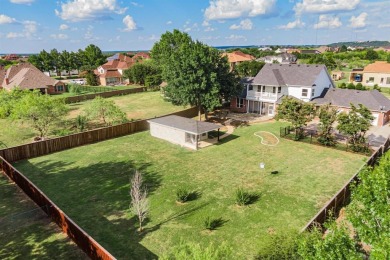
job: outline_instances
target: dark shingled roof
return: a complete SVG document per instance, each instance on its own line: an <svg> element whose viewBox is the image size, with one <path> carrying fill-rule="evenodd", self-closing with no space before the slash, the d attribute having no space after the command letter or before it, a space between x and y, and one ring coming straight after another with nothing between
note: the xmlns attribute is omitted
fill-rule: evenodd
<svg viewBox="0 0 390 260"><path fill-rule="evenodd" d="M295 64L265 64L260 71L252 81L253 84L260 85L266 85L281 86L285 85L306 86L312 86L320 73L323 69L327 70L326 69L325 65L317 65Z"/></svg>
<svg viewBox="0 0 390 260"><path fill-rule="evenodd" d="M199 135L219 128L222 126L213 123L198 121L191 119L174 115L169 115L171 116L167 116L159 118L148 120L148 122L150 122L182 130L190 133Z"/></svg>
<svg viewBox="0 0 390 260"><path fill-rule="evenodd" d="M356 105L361 104L365 106L371 110L378 111L383 111L385 112L390 110L390 100L383 95L378 90L364 91L349 89L338 89L332 88L325 92L319 97L312 100L315 103L321 105L330 103L331 105L343 107L350 107L350 103Z"/></svg>

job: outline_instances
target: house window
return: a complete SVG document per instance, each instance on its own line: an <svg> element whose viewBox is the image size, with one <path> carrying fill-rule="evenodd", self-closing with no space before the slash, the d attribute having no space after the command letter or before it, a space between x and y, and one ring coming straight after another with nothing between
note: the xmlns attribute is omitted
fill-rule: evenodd
<svg viewBox="0 0 390 260"><path fill-rule="evenodd" d="M248 89L249 91L253 90L253 85L248 85Z"/></svg>
<svg viewBox="0 0 390 260"><path fill-rule="evenodd" d="M273 87L273 92L271 92L275 94L276 92L276 87Z"/></svg>
<svg viewBox="0 0 390 260"><path fill-rule="evenodd" d="M261 90L262 86L257 86L257 92L261 92Z"/></svg>
<svg viewBox="0 0 390 260"><path fill-rule="evenodd" d="M390 84L390 77L387 77L386 82L386 84Z"/></svg>
<svg viewBox="0 0 390 260"><path fill-rule="evenodd" d="M371 83L374 82L374 77L369 77L368 83L369 82Z"/></svg>
<svg viewBox="0 0 390 260"><path fill-rule="evenodd" d="M55 90L56 92L60 92L64 91L64 87L61 85L57 85L59 86L55 86Z"/></svg>
<svg viewBox="0 0 390 260"><path fill-rule="evenodd" d="M308 89L302 89L302 93L301 96L303 97L307 97L308 95Z"/></svg>
<svg viewBox="0 0 390 260"><path fill-rule="evenodd" d="M244 104L244 99L242 98L237 98L236 100L236 104L237 108L242 108Z"/></svg>
<svg viewBox="0 0 390 260"><path fill-rule="evenodd" d="M278 88L278 94L282 93L281 92L282 87L280 85Z"/></svg>
<svg viewBox="0 0 390 260"><path fill-rule="evenodd" d="M314 97L315 93L315 89L312 89L311 93L311 97Z"/></svg>
<svg viewBox="0 0 390 260"><path fill-rule="evenodd" d="M381 84L383 84L384 80L384 78L381 78L380 83Z"/></svg>

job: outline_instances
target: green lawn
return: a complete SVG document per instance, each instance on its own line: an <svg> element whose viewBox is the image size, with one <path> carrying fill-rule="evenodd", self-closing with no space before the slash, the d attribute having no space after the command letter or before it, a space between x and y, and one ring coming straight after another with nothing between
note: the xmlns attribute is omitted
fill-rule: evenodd
<svg viewBox="0 0 390 260"><path fill-rule="evenodd" d="M159 91L154 92L142 92L133 94L114 97L107 99L114 101L127 115L128 119L144 119L167 114L182 110L185 108L182 106L175 106L168 102L163 99ZM81 103L68 104L68 106L71 110L68 118L74 118L82 112L82 110L92 101L88 100L90 101L80 102Z"/></svg>
<svg viewBox="0 0 390 260"><path fill-rule="evenodd" d="M83 252L72 242L61 231L32 201L3 175L0 172L0 259L87 259Z"/></svg>
<svg viewBox="0 0 390 260"><path fill-rule="evenodd" d="M286 124L271 122L236 129L233 134L216 145L197 151L191 151L150 136L149 132L144 132L16 163L15 166L24 173L36 184L75 221L115 256L121 259L148 259L166 252L181 241L199 243L205 246L211 243L219 244L224 241L234 248L235 259L252 258L269 234L275 232L283 232L290 229L300 230L361 166L366 157L313 145L281 139L279 144L274 147L261 145L260 139L253 134L258 131L270 131L279 136L279 127ZM130 213L129 179L133 168L139 168L147 181L150 201L150 217L146 224L146 229L141 235L136 232L136 219ZM234 193L239 186L259 195L259 199L254 204L244 207L235 206ZM198 198L183 205L178 205L175 201L175 192L180 187L185 187L198 193ZM208 216L222 219L223 225L213 232L204 231L203 221ZM266 169L260 170L259 162L264 162ZM279 174L270 174L277 170Z"/></svg>
<svg viewBox="0 0 390 260"><path fill-rule="evenodd" d="M159 116L179 111L185 108L181 106L173 106L170 102L164 101L159 92L142 92L133 94L113 97L108 99L113 100L126 113L129 120L144 119L152 117ZM29 125L28 123L24 123L19 120L0 119L0 141L4 143L9 147L28 143L32 142L34 137L39 135ZM75 129L71 127L74 125L74 118L82 112L82 110L92 101L84 101L86 102L68 104L69 109L69 113L65 122L60 123L52 128L52 130L49 134L49 138L72 133ZM0 142L0 148L1 150L3 147Z"/></svg>

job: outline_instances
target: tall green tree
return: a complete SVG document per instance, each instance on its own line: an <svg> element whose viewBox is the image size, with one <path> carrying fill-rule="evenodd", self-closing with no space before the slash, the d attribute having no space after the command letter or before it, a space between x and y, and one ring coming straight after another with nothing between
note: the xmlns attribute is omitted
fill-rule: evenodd
<svg viewBox="0 0 390 260"><path fill-rule="evenodd" d="M124 71L123 75L131 81L131 82L142 85L145 85L148 77L159 76L160 76L161 79L161 71L157 65L154 62L150 61L146 61L141 63L138 62L128 69ZM159 84L162 82L158 83Z"/></svg>
<svg viewBox="0 0 390 260"><path fill-rule="evenodd" d="M61 76L62 64L63 64L61 60L61 54L56 50L58 49L53 49L50 51L50 55L52 60L52 64L57 76Z"/></svg>
<svg viewBox="0 0 390 260"><path fill-rule="evenodd" d="M308 122L309 122L314 118L315 114L315 108L314 104L306 102L301 101L295 98L287 96L283 98L282 103L278 106L277 111L276 120L282 119L287 121L291 123L293 127L296 131L296 136L294 137L298 140L303 137L303 126L306 126Z"/></svg>
<svg viewBox="0 0 390 260"><path fill-rule="evenodd" d="M101 50L98 46L91 44L87 46L84 51L80 52L84 66L87 66L91 68L95 69L106 62L106 58L103 54Z"/></svg>
<svg viewBox="0 0 390 260"><path fill-rule="evenodd" d="M252 61L244 61L237 65L235 69L240 77L255 77L265 64L264 62Z"/></svg>
<svg viewBox="0 0 390 260"><path fill-rule="evenodd" d="M366 107L361 104L357 107L351 103L351 108L349 113L342 112L338 116L338 124L337 128L341 133L346 134L349 138L349 142L352 146L353 149L360 149L360 145L366 141L365 137L365 133L367 132L371 125L371 123L374 118L370 110Z"/></svg>
<svg viewBox="0 0 390 260"><path fill-rule="evenodd" d="M153 57L162 68L162 77L168 84L165 93L169 100L175 104L182 105L190 105L198 107L199 115L200 120L201 111L204 110L207 116L207 111L211 111L222 104L222 100L230 100L230 98L240 93L242 88L237 77L233 73L229 72L229 67L226 58L223 58L217 50L197 41L193 41L189 35L178 30L171 32L167 32L161 36L161 40L154 45L151 53Z"/></svg>
<svg viewBox="0 0 390 260"><path fill-rule="evenodd" d="M44 67L43 62L39 54L37 55L38 54L33 54L28 57L28 62L35 66L37 68L42 71L44 71Z"/></svg>
<svg viewBox="0 0 390 260"><path fill-rule="evenodd" d="M67 108L63 99L55 99L48 95L41 94L40 92L34 91L35 92L30 92L22 97L12 111L12 115L14 118L21 119L28 122L36 131L38 131L41 138L46 137L49 131L51 126L60 121L67 113Z"/></svg>
<svg viewBox="0 0 390 260"><path fill-rule="evenodd" d="M42 62L42 68L43 70L48 72L54 69L53 65L53 61L52 57L49 53L44 50L42 50L39 54L39 58Z"/></svg>
<svg viewBox="0 0 390 260"><path fill-rule="evenodd" d="M333 130L333 126L337 119L337 108L329 106L331 105L329 104L320 107L319 116L320 121L319 126L319 132L320 130L318 141L324 145L329 146L333 146L336 144L334 135L332 132Z"/></svg>
<svg viewBox="0 0 390 260"><path fill-rule="evenodd" d="M61 52L60 57L61 68L64 70L68 71L68 76L70 76L70 72L73 68L73 59L72 54L65 50Z"/></svg>
<svg viewBox="0 0 390 260"><path fill-rule="evenodd" d="M378 53L372 49L368 49L365 56L365 59L372 61L377 60L379 57Z"/></svg>
<svg viewBox="0 0 390 260"><path fill-rule="evenodd" d="M352 223L358 235L362 241L368 244L372 247L371 252L372 259L390 259L390 235L389 237L390 226L390 152L387 152L382 158L379 163L374 169L366 168L359 173L359 184L352 189L352 203L347 207L348 218Z"/></svg>
<svg viewBox="0 0 390 260"><path fill-rule="evenodd" d="M109 100L98 96L90 102L88 106L84 111L86 117L90 120L97 120L101 122L107 126L115 124L122 123L126 121L126 114L115 104L113 100Z"/></svg>

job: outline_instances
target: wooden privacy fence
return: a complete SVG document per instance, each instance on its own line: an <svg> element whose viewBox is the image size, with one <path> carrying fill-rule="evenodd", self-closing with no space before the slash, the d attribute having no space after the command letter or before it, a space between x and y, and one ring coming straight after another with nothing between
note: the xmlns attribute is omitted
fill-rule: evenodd
<svg viewBox="0 0 390 260"><path fill-rule="evenodd" d="M0 171L2 171L11 179L45 212L62 230L65 233L92 259L116 259L108 251L97 242L74 222L38 188L26 177L16 169L8 162L0 156Z"/></svg>
<svg viewBox="0 0 390 260"><path fill-rule="evenodd" d="M351 185L354 183L359 181L358 175L363 168L367 166L374 167L384 153L389 150L390 146L390 138L388 138L384 144L373 154L371 156L366 162L352 177L327 203L306 225L301 231L308 231L315 227L319 226L323 227L323 225L329 217L336 217L340 209L345 206L349 203L351 192Z"/></svg>
<svg viewBox="0 0 390 260"><path fill-rule="evenodd" d="M27 144L8 148L0 150L0 156L11 163L20 160L27 159L44 155L72 148L84 145L98 142L114 138L123 136L142 131L148 130L149 128L148 119L145 119L102 128L100 128L83 132L65 136ZM186 117L192 117L196 116L198 112L196 107L187 109L173 113L168 115L176 115Z"/></svg>
<svg viewBox="0 0 390 260"><path fill-rule="evenodd" d="M96 93L90 94L68 97L65 98L65 103L69 104L70 103L74 103L81 102L87 100L93 99L98 96L105 98L121 95L125 95L135 93L143 92L147 90L146 87L141 87L137 88L128 89L120 90L115 90L107 92Z"/></svg>

